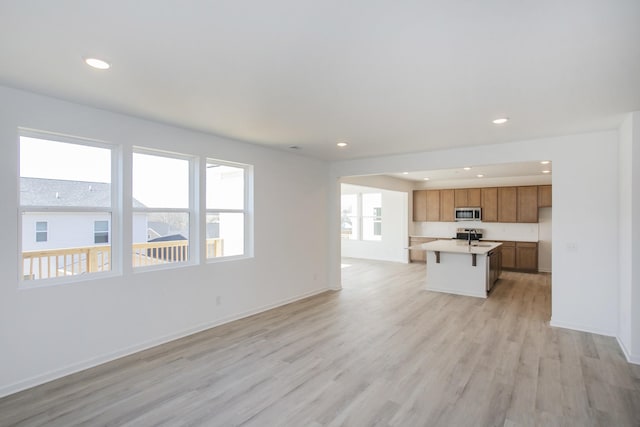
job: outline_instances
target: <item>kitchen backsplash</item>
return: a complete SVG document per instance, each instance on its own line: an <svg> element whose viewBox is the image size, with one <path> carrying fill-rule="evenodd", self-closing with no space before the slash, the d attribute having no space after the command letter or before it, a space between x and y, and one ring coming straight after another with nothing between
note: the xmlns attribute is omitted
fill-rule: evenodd
<svg viewBox="0 0 640 427"><path fill-rule="evenodd" d="M526 241L535 242L539 241L539 227L537 223L494 223L475 221L464 221L460 222L413 222L413 236L421 236L447 238L451 238L455 236L457 228L473 228L482 229L484 233L483 239L498 240Z"/></svg>

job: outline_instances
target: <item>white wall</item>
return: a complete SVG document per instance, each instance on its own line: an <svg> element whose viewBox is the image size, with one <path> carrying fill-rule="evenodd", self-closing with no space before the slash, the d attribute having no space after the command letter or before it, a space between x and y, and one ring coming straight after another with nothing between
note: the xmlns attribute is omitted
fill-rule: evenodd
<svg viewBox="0 0 640 427"><path fill-rule="evenodd" d="M342 194L365 193L382 193L382 239L378 241L350 240L346 239L341 240L341 248L342 256L348 257L408 263L408 223L407 216L408 197L406 192L391 191L375 188L351 185L343 185Z"/></svg>
<svg viewBox="0 0 640 427"><path fill-rule="evenodd" d="M342 176L375 174L398 170L415 171L456 168L472 164L495 164L550 159L553 163L553 220L552 231L554 246L553 256L552 325L616 336L618 329L618 140L618 131L600 132L465 148L337 162L332 164L330 182L334 182ZM331 260L331 286L338 287L340 282L339 258L335 256ZM335 214L335 201L331 201L333 227L338 227L339 216ZM339 236L332 235L332 247ZM588 213L576 216L576 212Z"/></svg>
<svg viewBox="0 0 640 427"><path fill-rule="evenodd" d="M620 282L619 303L620 307L619 326L619 341L628 359L636 363L640 363L640 303L640 152L640 112L635 112L627 116L620 129L619 178L619 233L620 237L619 246L619 260Z"/></svg>
<svg viewBox="0 0 640 427"><path fill-rule="evenodd" d="M328 194L336 188L327 181L327 163L284 152L129 117L0 86L0 186L3 201L0 205L0 285L0 396L81 369L217 324L325 290L328 283ZM130 265L124 262L122 275L56 286L24 289L18 287L18 242L17 223L18 201L18 126L119 143L126 155L134 144L254 165L254 201L251 211L255 236L254 257L230 262L214 262L157 271L133 273ZM125 155L123 170L124 200L130 200L131 164ZM132 230L131 207L124 205L122 230ZM125 232L122 236L123 246L131 246L131 235ZM218 295L222 304L215 305Z"/></svg>
<svg viewBox="0 0 640 427"><path fill-rule="evenodd" d="M535 242L539 241L539 225L536 223L498 223L475 221L466 221L462 222L415 222L413 235L418 236L446 238L450 238L454 237L458 228L475 228L483 231L483 239L524 241Z"/></svg>

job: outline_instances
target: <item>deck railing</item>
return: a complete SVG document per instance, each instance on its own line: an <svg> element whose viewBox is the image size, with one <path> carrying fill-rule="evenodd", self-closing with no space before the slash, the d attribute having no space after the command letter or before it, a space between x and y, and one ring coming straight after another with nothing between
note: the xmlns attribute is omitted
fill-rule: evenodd
<svg viewBox="0 0 640 427"><path fill-rule="evenodd" d="M28 251L22 252L23 266L23 280L33 280L82 274L104 271L109 271L111 267L111 245L106 245L96 246L46 250ZM132 267L163 264L188 260L188 240L180 240L176 241L136 243L132 245ZM213 238L206 241L206 258L223 256L223 238Z"/></svg>

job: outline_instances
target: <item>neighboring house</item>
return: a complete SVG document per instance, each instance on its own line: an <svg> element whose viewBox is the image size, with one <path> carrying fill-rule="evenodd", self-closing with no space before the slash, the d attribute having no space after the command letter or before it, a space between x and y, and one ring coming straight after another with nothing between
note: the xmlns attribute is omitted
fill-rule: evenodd
<svg viewBox="0 0 640 427"><path fill-rule="evenodd" d="M22 251L27 251L97 246L111 243L111 215L107 212L99 212L100 207L109 210L111 193L110 183L74 181L21 177L20 182L20 195L21 205L28 207L44 206L52 208L78 208L78 212L25 212L22 217ZM135 213L133 220L133 234L135 242L147 242L147 215L143 213ZM142 203L134 198L133 207L145 207ZM86 212L81 212L81 208L88 208Z"/></svg>

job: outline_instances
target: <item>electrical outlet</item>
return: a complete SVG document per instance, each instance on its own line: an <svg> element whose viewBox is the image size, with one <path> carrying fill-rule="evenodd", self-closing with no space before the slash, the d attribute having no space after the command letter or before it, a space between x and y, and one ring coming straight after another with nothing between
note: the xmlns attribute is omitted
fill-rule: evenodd
<svg viewBox="0 0 640 427"><path fill-rule="evenodd" d="M218 307L221 303L221 296L216 296L216 304Z"/></svg>

